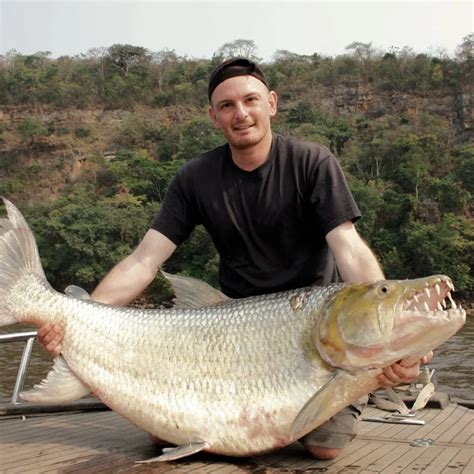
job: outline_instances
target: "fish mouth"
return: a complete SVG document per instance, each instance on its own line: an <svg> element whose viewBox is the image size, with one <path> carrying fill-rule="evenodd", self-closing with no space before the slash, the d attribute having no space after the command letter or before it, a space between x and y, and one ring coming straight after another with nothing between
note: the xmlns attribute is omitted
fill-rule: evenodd
<svg viewBox="0 0 474 474"><path fill-rule="evenodd" d="M450 278L442 275L424 279L414 288L407 290L402 308L395 318L390 345L393 350L400 350L405 346L411 345L419 349L418 354L425 354L442 343L461 328L465 322L466 312L460 305L455 302L451 293L455 290Z"/></svg>
<svg viewBox="0 0 474 474"><path fill-rule="evenodd" d="M345 368L349 370L364 367L384 367L398 360L415 355L424 355L438 346L461 328L465 321L466 312L453 299L452 294L454 287L450 278L443 275L434 276L412 280L388 280L350 285L340 290L330 302L318 324L316 345L322 358L331 365Z"/></svg>
<svg viewBox="0 0 474 474"><path fill-rule="evenodd" d="M407 290L404 296L405 300L402 304L402 310L400 314L399 322L407 322L407 319L415 319L427 317L432 318L449 320L456 315L464 312L460 305L456 304L451 294L455 289L453 284L450 278L445 276L437 276L429 279L420 287Z"/></svg>

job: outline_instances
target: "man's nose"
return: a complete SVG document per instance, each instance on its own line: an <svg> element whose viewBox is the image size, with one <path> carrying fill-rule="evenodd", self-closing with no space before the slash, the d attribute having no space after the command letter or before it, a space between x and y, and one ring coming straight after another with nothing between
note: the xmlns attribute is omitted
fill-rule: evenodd
<svg viewBox="0 0 474 474"><path fill-rule="evenodd" d="M248 114L247 109L243 103L238 103L236 109L236 114L239 119L241 119L246 118Z"/></svg>

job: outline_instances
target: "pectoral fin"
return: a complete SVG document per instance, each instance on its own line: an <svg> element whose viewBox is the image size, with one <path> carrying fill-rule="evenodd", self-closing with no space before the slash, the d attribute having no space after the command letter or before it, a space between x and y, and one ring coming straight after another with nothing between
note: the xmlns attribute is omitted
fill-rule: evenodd
<svg viewBox="0 0 474 474"><path fill-rule="evenodd" d="M334 385L339 378L338 373L335 373L333 377L319 390L308 401L300 411L293 422L290 431L290 437L295 440L300 438L321 424L329 418L326 413L326 408L333 402L334 396Z"/></svg>
<svg viewBox="0 0 474 474"><path fill-rule="evenodd" d="M362 371L352 374L342 371L337 371L305 405L298 414L293 423L290 430L290 435L291 439L296 440L313 430L326 421L346 406L377 387L376 373L369 371Z"/></svg>
<svg viewBox="0 0 474 474"><path fill-rule="evenodd" d="M48 374L46 378L39 384L35 385L33 389L20 393L20 397L24 400L39 403L49 404L66 402L76 400L90 393L90 389L85 386L70 369L64 358L60 356L55 359L53 368Z"/></svg>
<svg viewBox="0 0 474 474"><path fill-rule="evenodd" d="M170 461L182 458L196 453L206 449L209 447L209 444L205 442L193 442L193 443L182 445L172 448L163 448L163 454L157 457L142 461L136 462L142 464L146 463L157 462Z"/></svg>

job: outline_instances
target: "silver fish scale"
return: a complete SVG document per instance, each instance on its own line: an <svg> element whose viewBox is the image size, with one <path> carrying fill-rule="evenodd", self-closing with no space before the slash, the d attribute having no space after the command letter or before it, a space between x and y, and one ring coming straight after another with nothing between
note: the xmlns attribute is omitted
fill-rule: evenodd
<svg viewBox="0 0 474 474"><path fill-rule="evenodd" d="M102 401L137 425L159 437L178 444L201 440L208 442L213 452L228 454L242 454L259 451L287 443L290 424L304 404L330 377L332 370L318 358L314 358L311 350L304 352L301 347L309 347L309 333L315 322L317 311L322 303L342 285L300 290L233 301L198 309L141 310L108 306L65 296L48 289L35 277L24 283L37 296L34 302L16 301L15 306L27 312L33 308L41 320L65 324L66 334L63 344L63 355L73 371Z"/></svg>

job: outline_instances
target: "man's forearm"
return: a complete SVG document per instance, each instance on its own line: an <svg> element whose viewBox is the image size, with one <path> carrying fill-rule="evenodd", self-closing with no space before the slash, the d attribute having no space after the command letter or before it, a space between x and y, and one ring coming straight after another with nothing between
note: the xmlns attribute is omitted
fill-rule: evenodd
<svg viewBox="0 0 474 474"><path fill-rule="evenodd" d="M351 252L340 258L340 262L336 261L337 266L342 279L346 282L354 283L368 281L373 281L385 279L385 277L381 267L376 257L367 245L362 240L361 243Z"/></svg>
<svg viewBox="0 0 474 474"><path fill-rule="evenodd" d="M328 244L335 259L339 273L344 281L353 283L380 280L385 278L383 271L375 255L360 236L351 222L347 222L332 230L326 237Z"/></svg>
<svg viewBox="0 0 474 474"><path fill-rule="evenodd" d="M120 262L108 273L91 294L92 299L96 301L108 304L120 306L126 306L132 301L141 293L142 293L155 277L156 273L148 269L135 260L133 256L129 256Z"/></svg>

